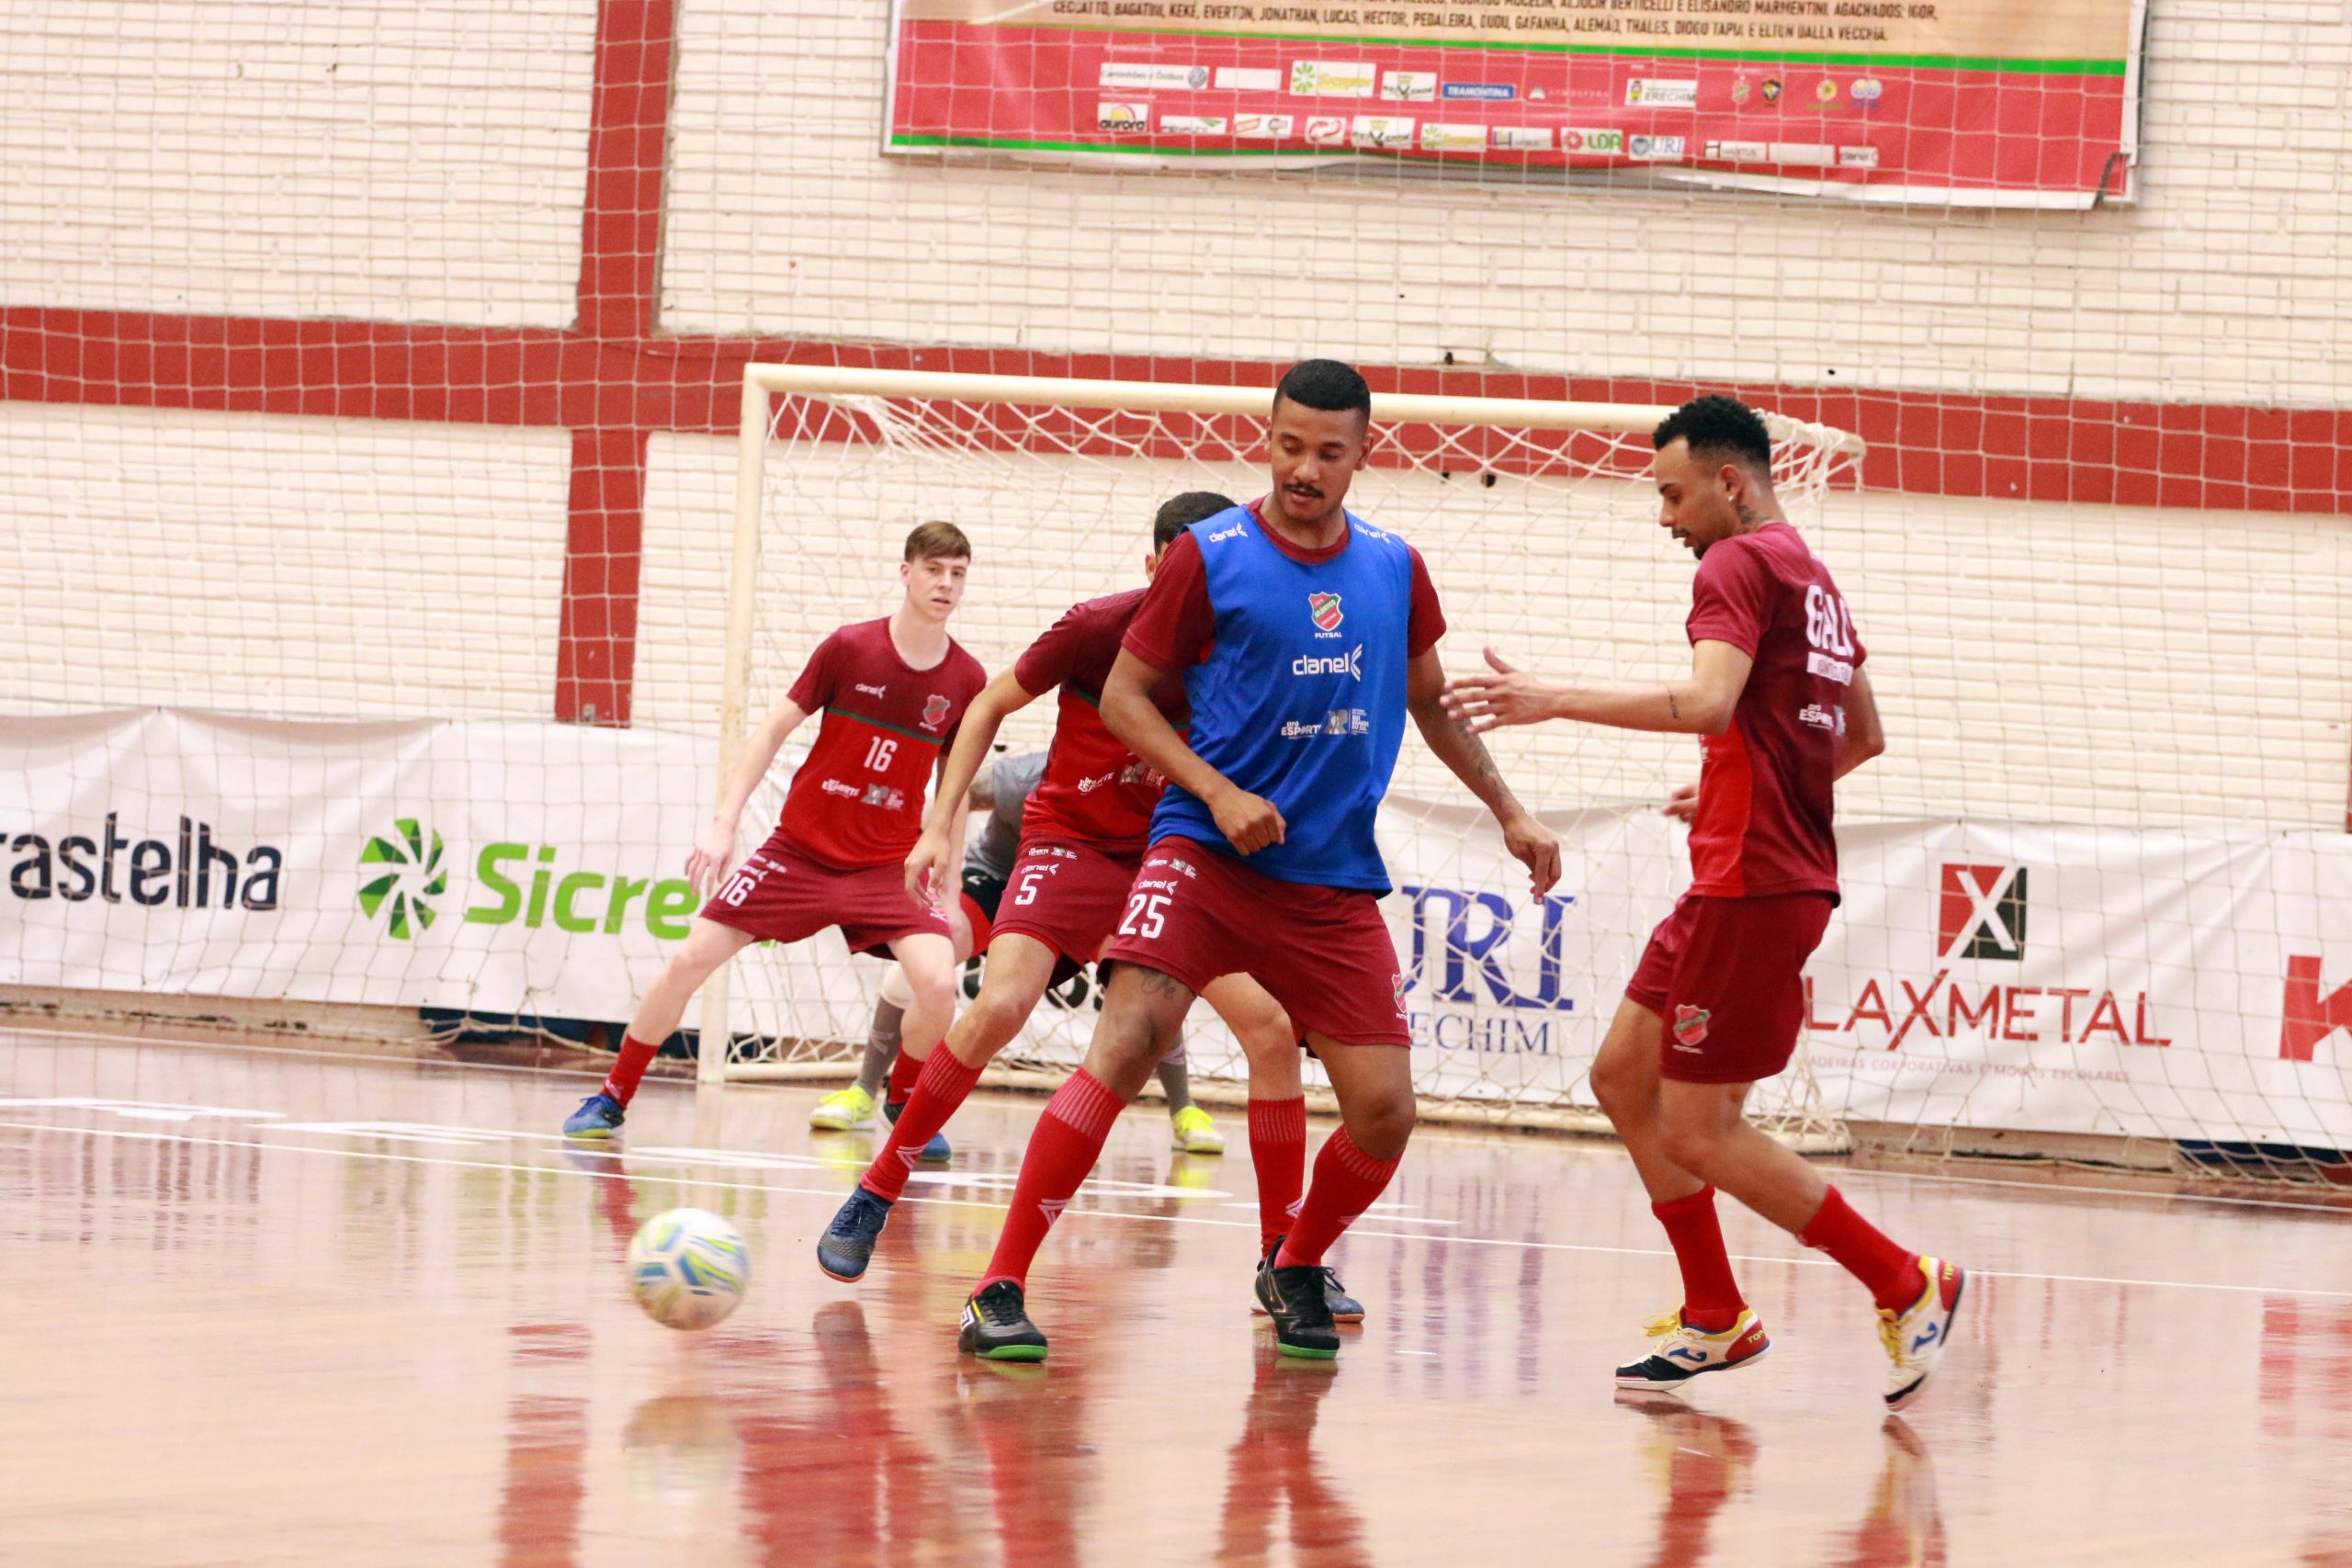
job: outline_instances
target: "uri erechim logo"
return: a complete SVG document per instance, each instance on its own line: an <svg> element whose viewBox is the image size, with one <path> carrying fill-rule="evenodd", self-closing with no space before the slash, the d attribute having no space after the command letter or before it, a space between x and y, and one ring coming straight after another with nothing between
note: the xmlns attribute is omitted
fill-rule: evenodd
<svg viewBox="0 0 2352 1568"><path fill-rule="evenodd" d="M445 893L448 878L442 867L443 841L437 832L429 833L413 818L397 818L394 837L370 837L359 856L363 875L380 867L382 871L363 883L358 895L363 913L371 918L389 908L389 934L396 940L407 940L432 924L436 915L426 898Z"/></svg>

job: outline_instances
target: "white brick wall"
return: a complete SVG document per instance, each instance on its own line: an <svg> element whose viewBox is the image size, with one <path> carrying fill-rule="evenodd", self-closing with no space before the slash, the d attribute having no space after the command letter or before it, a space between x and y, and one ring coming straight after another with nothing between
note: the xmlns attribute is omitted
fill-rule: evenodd
<svg viewBox="0 0 2352 1568"><path fill-rule="evenodd" d="M1849 817L1977 817L2132 826L2216 819L2335 829L2343 824L2352 737L2352 531L2337 520L1847 494L1833 495L1805 529L1849 596L1891 737L1891 754L1858 775L1840 796ZM976 539L971 589L955 632L994 671L1072 600L1136 584L1150 512L1160 498L1204 480L1243 498L1264 487L1250 469L1178 474L1143 463L851 468L821 456L796 463L780 452L773 461L753 692L762 706L779 697L819 637L840 622L883 613L897 600L896 558L906 526L929 514L958 520ZM1653 680L1686 669L1690 560L1657 532L1651 498L1637 486L1596 481L1566 497L1507 479L1493 488L1375 469L1351 502L1423 547L1453 627L1443 649L1450 666L1471 666L1489 641L1521 662L1599 679ZM641 723L707 729L718 707L734 457L731 442L689 437L654 441L636 710ZM1558 807L1651 799L1696 772L1691 741L1564 727L1498 736L1495 750L1523 793ZM1450 795L1456 788L1416 739L1407 742L1399 787ZM1043 744L1052 711L1041 702L1007 728L1016 744Z"/></svg>
<svg viewBox="0 0 2352 1568"><path fill-rule="evenodd" d="M0 402L0 472L9 476L0 567L10 633L0 640L0 714L167 705L294 717L541 716L551 713L571 443L563 432Z"/></svg>
<svg viewBox="0 0 2352 1568"><path fill-rule="evenodd" d="M595 0L9 0L0 18L0 299L13 304L273 316L331 315L478 324L561 326L570 323L578 273Z"/></svg>
<svg viewBox="0 0 2352 1568"><path fill-rule="evenodd" d="M882 157L884 0L700 0L682 9L663 319L670 330L779 333L1024 348L1277 358L1317 351L1386 363L1435 364L1446 350L1478 350L1512 367L1585 374L2301 405L2339 401L2351 364L2352 30L2340 0L2165 0L2152 7L2141 203L2086 214L1866 210L1807 201L1400 178L1388 168L1302 175L1083 172Z"/></svg>

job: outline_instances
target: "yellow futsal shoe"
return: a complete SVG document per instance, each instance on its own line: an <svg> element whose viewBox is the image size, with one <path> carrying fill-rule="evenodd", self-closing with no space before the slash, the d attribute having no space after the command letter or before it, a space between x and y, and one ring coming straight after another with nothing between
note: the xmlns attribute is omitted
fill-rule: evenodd
<svg viewBox="0 0 2352 1568"><path fill-rule="evenodd" d="M876 1100L873 1096L855 1083L820 1100L810 1113L809 1124L812 1129L842 1132L870 1129L875 1125Z"/></svg>
<svg viewBox="0 0 2352 1568"><path fill-rule="evenodd" d="M1196 1104L1187 1106L1173 1113L1171 1120L1172 1141L1175 1147L1189 1155L1219 1155L1225 1150L1225 1139L1207 1112Z"/></svg>

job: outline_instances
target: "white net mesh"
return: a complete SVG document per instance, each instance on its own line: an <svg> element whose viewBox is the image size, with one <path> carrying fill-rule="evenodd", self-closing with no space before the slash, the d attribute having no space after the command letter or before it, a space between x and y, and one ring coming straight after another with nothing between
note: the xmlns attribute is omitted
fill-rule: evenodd
<svg viewBox="0 0 2352 1568"><path fill-rule="evenodd" d="M1074 386L1065 402L1001 401L987 378L945 378L938 395L886 397L851 391L781 398L765 442L756 614L743 637L752 712L781 697L814 645L840 621L877 611L895 589L896 540L917 520L955 520L976 542L971 586L951 630L996 671L1074 602L1141 583L1153 512L1170 495L1204 489L1244 502L1265 492L1263 393L1238 393L1249 414L1089 406ZM1426 1092L1515 1118L1590 1107L1583 1069L1655 911L1629 892L1680 878L1679 852L1662 828L1636 821L1620 832L1599 827L1620 814L1650 818L1670 786L1696 775L1690 739L1555 726L1494 736L1497 756L1524 798L1555 810L1573 804L1588 824L1555 910L1527 911L1523 872L1498 856L1472 800L1417 738L1401 755L1383 836L1399 893L1389 901L1419 1035ZM1459 667L1490 646L1519 660L1612 679L1659 678L1688 664L1675 629L1688 603L1689 568L1657 538L1648 433L1665 409L1588 410L1493 400L1449 400L1430 412L1388 399L1376 403L1373 465L1353 482L1350 510L1415 542L1427 558L1451 626L1442 651ZM824 960L777 953L749 959L778 967L734 1025L761 1036L761 1060L819 1059L863 1033L865 987L851 988ZM1854 468L1859 446L1842 433L1776 418L1776 485L1794 521L1815 529L1826 492ZM1067 1069L1083 1055L1092 1012L1046 1007L1012 1059ZM1230 1038L1196 1008L1193 1074L1238 1082L1247 1069ZM1007 722L999 740L1011 752L1042 749L1050 739L1054 705L1039 701ZM1803 1115L1810 1092L1799 1072L1759 1108L1777 1122ZM1201 389L1167 388L1159 396L1199 399Z"/></svg>

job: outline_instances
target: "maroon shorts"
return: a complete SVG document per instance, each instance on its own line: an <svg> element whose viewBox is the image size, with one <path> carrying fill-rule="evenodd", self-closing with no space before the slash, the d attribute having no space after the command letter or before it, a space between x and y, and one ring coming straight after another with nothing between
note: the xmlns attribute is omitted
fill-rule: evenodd
<svg viewBox="0 0 2352 1568"><path fill-rule="evenodd" d="M1140 858L1114 856L1094 847L1064 841L1023 839L996 911L990 938L1014 932L1045 943L1059 954L1052 983L1061 984L1099 955L1116 927Z"/></svg>
<svg viewBox="0 0 2352 1568"><path fill-rule="evenodd" d="M1168 975L1196 993L1225 974L1244 973L1260 983L1287 1011L1295 1027L1347 1044L1408 1045L1410 1041L1402 997L1405 983L1376 897L1371 892L1282 882L1251 871L1241 860L1180 837L1153 843L1137 872L1105 959L1131 963Z"/></svg>
<svg viewBox="0 0 2352 1568"><path fill-rule="evenodd" d="M905 889L903 866L897 863L852 870L833 869L810 861L786 844L779 832L746 859L699 912L702 916L762 939L788 942L804 940L829 927L839 926L852 952L889 958L888 943L901 937L925 931L950 937L952 929L942 913L912 902Z"/></svg>
<svg viewBox="0 0 2352 1568"><path fill-rule="evenodd" d="M1773 897L1736 898L1686 895L1657 928L1625 990L1626 998L1659 1016L1667 1025L1659 1066L1663 1077L1693 1083L1743 1083L1769 1078L1785 1068L1793 1053L1804 1013L1803 966L1821 940L1837 900L1826 893L1801 893Z"/></svg>

